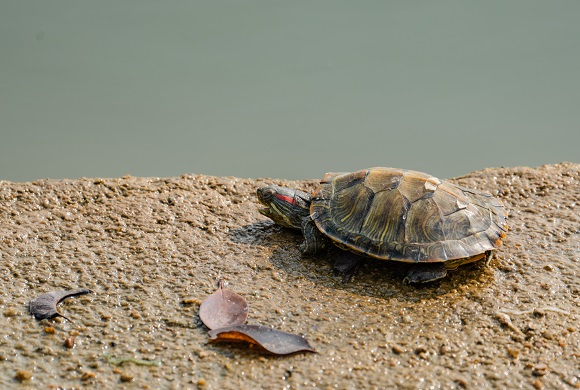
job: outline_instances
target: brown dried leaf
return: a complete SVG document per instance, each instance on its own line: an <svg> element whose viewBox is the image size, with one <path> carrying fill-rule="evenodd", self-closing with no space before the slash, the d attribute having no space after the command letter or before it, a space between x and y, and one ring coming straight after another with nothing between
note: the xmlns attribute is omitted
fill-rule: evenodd
<svg viewBox="0 0 580 390"><path fill-rule="evenodd" d="M244 298L230 290L223 288L223 282L221 279L218 284L218 290L208 297L201 303L199 313L200 318L205 325L210 329L215 329L238 325L242 325L246 320L248 313L249 307L247 302Z"/></svg>
<svg viewBox="0 0 580 390"><path fill-rule="evenodd" d="M238 325L209 331L209 336L212 341L243 341L258 345L273 354L282 355L294 353L302 351L315 352L315 351L304 337L259 325Z"/></svg>
<svg viewBox="0 0 580 390"><path fill-rule="evenodd" d="M55 318L55 317L59 316L64 318L71 322L71 320L59 313L56 308L57 304L68 297L92 293L92 291L87 289L77 289L79 290L59 291L42 294L29 302L29 309L32 315L38 320Z"/></svg>

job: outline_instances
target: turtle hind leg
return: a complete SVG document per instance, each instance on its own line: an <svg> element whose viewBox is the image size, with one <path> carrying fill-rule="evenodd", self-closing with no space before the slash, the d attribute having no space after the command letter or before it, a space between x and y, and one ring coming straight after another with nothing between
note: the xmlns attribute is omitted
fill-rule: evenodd
<svg viewBox="0 0 580 390"><path fill-rule="evenodd" d="M307 255L314 254L324 249L327 245L328 239L316 226L314 222L311 218L306 218L303 222L301 227L304 237L304 242L300 245L300 249L303 255Z"/></svg>
<svg viewBox="0 0 580 390"><path fill-rule="evenodd" d="M353 277L357 274L360 267L363 261L360 257L353 254L348 253L344 253L339 256L334 260L333 265L333 271L336 276L342 276L342 283L349 283Z"/></svg>
<svg viewBox="0 0 580 390"><path fill-rule="evenodd" d="M434 281L443 278L447 275L447 270L443 263L435 263L431 264L422 264L413 266L409 271L403 280L404 283L425 283Z"/></svg>
<svg viewBox="0 0 580 390"><path fill-rule="evenodd" d="M492 250L488 250L490 251L485 252L485 264L486 268L490 264L492 259L493 259L494 252Z"/></svg>

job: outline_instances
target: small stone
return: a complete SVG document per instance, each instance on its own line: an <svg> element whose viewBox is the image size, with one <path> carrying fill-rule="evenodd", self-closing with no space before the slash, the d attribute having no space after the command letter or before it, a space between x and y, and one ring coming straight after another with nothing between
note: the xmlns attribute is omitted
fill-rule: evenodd
<svg viewBox="0 0 580 390"><path fill-rule="evenodd" d="M81 376L81 381L87 381L91 379L95 378L96 374L95 373L90 371L85 371Z"/></svg>
<svg viewBox="0 0 580 390"><path fill-rule="evenodd" d="M417 356L424 360L428 358L429 354L426 352L421 352L417 354Z"/></svg>
<svg viewBox="0 0 580 390"><path fill-rule="evenodd" d="M558 345L563 348L566 347L567 343L565 339L561 338L558 341Z"/></svg>
<svg viewBox="0 0 580 390"><path fill-rule="evenodd" d="M535 379L537 380L532 383L532 384L534 388L539 390L543 388L543 384L542 383L539 379Z"/></svg>
<svg viewBox="0 0 580 390"><path fill-rule="evenodd" d="M196 304L201 304L200 300L196 298L192 297L187 297L183 299L182 303L187 305Z"/></svg>
<svg viewBox="0 0 580 390"><path fill-rule="evenodd" d="M547 331L542 332L542 336L547 339L550 340L554 339L556 335L555 334L555 333L549 330L545 330Z"/></svg>
<svg viewBox="0 0 580 390"><path fill-rule="evenodd" d="M25 344L21 342L17 342L14 346L15 349L18 350L24 350L26 349L26 345Z"/></svg>
<svg viewBox="0 0 580 390"><path fill-rule="evenodd" d="M537 329L537 328L534 324L530 322L525 328L524 331L526 333L530 333L534 334Z"/></svg>
<svg viewBox="0 0 580 390"><path fill-rule="evenodd" d="M130 382L134 380L134 375L127 373L121 373L120 378L121 381L124 382Z"/></svg>
<svg viewBox="0 0 580 390"><path fill-rule="evenodd" d="M521 352L520 350L515 348L509 347L507 347L507 351L510 356L515 359L516 358L518 357Z"/></svg>
<svg viewBox="0 0 580 390"><path fill-rule="evenodd" d="M466 388L467 388L468 383L467 379L460 377L458 377L455 381L459 387Z"/></svg>
<svg viewBox="0 0 580 390"><path fill-rule="evenodd" d="M3 314L7 317L12 317L17 316L21 314L19 310L13 307L9 307L5 309Z"/></svg>
<svg viewBox="0 0 580 390"><path fill-rule="evenodd" d="M64 342L64 347L69 348L69 349L74 347L75 343L75 338L71 336L67 338L66 338Z"/></svg>
<svg viewBox="0 0 580 390"><path fill-rule="evenodd" d="M544 376L548 374L549 373L549 369L547 365L543 363L538 363L540 364L535 365L534 369L532 370L532 374L535 376Z"/></svg>
<svg viewBox="0 0 580 390"><path fill-rule="evenodd" d="M545 264L543 268L544 268L544 270L548 271L552 271L554 268L552 264Z"/></svg>
<svg viewBox="0 0 580 390"><path fill-rule="evenodd" d="M15 379L21 382L24 381L29 380L31 379L33 375L31 371L25 370L18 370L15 375Z"/></svg>
<svg viewBox="0 0 580 390"><path fill-rule="evenodd" d="M48 334L55 334L56 332L55 328L51 326L47 326L44 328L44 332Z"/></svg>
<svg viewBox="0 0 580 390"><path fill-rule="evenodd" d="M137 319L141 317L141 314L136 310L134 308L131 312L131 316L132 318Z"/></svg>
<svg viewBox="0 0 580 390"><path fill-rule="evenodd" d="M401 346L396 344L391 347L392 351L396 354L401 354L405 352L404 348Z"/></svg>
<svg viewBox="0 0 580 390"><path fill-rule="evenodd" d="M207 384L206 380L202 378L201 378L197 381L197 385L201 387L205 387Z"/></svg>

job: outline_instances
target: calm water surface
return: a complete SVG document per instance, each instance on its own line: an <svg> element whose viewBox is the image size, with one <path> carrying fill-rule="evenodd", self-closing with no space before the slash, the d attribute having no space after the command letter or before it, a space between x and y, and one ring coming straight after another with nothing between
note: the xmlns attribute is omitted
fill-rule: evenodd
<svg viewBox="0 0 580 390"><path fill-rule="evenodd" d="M471 2L367 1L136 1L30 1L0 1L0 180L27 181L41 178L112 177L128 174L139 176L172 176L188 173L249 177L313 178L327 171L346 171L371 166L393 166L423 170L444 178L491 166L537 165L565 161L580 162L580 44L580 1L533 1L529 0Z"/></svg>

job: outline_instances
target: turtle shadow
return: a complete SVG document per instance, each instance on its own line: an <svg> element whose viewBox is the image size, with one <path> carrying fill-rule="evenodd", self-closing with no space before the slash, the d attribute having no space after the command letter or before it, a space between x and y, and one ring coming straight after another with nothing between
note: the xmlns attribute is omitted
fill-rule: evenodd
<svg viewBox="0 0 580 390"><path fill-rule="evenodd" d="M455 290L459 286L475 282L484 283L489 280L490 271L487 271L483 261L461 266L456 270L450 271L444 279L422 284L408 284L403 281L408 271L413 265L403 263L366 258L344 251L333 245L321 253L305 256L298 250L303 238L301 231L281 227L269 221L260 221L230 231L229 238L234 242L247 245L269 247L272 251L269 260L273 267L293 276L302 277L315 283L329 288L342 290L359 295L382 299L389 299L395 297L399 300L414 301L435 298ZM342 261L348 262L353 258L359 260L358 268L350 280L345 281L345 275L337 272L333 265Z"/></svg>

